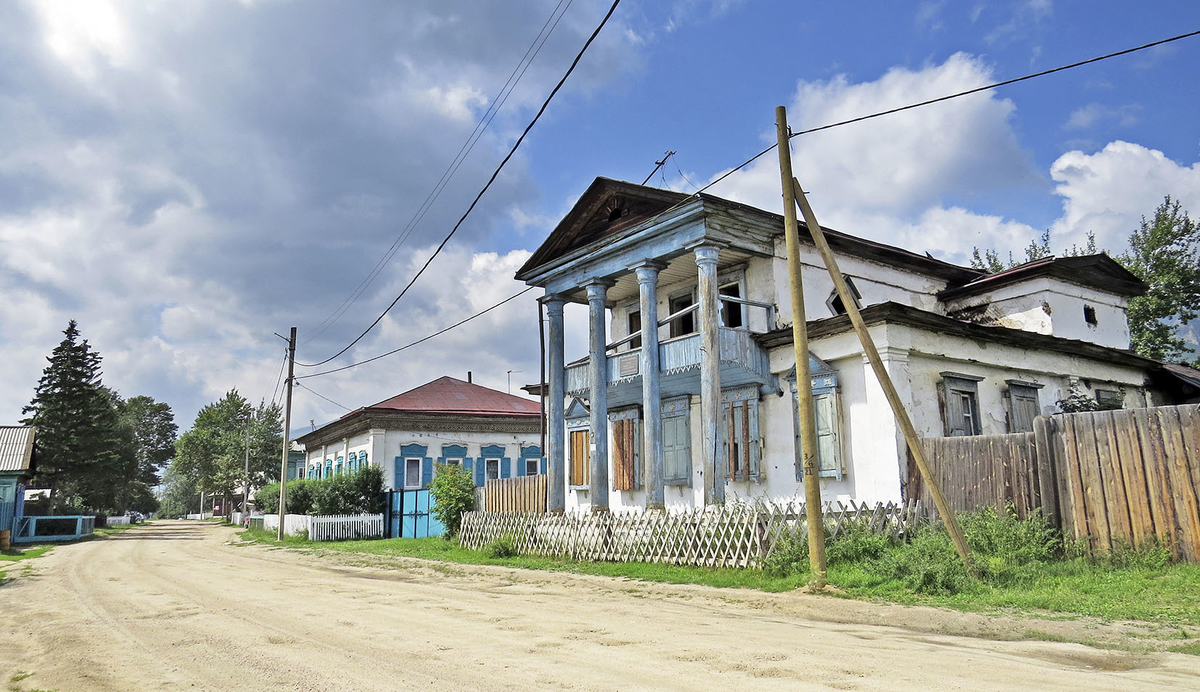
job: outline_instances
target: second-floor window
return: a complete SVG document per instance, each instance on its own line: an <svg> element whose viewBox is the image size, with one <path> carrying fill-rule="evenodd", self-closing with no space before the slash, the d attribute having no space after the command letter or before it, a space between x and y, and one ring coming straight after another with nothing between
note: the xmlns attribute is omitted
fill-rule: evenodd
<svg viewBox="0 0 1200 692"><path fill-rule="evenodd" d="M744 315L744 305L729 301L721 300L720 310L721 324L726 327L736 328L744 326L745 322ZM721 286L719 292L721 296L728 296L736 298L742 298L740 284L735 282Z"/></svg>
<svg viewBox="0 0 1200 692"><path fill-rule="evenodd" d="M670 337L682 336L696 332L696 313L693 311L670 322ZM692 292L671 296L669 300L669 314L673 314L693 305L695 302Z"/></svg>
<svg viewBox="0 0 1200 692"><path fill-rule="evenodd" d="M627 332L629 335L640 334L642 327L641 320L640 310L636 310L630 309L627 313ZM641 348L641 336L639 335L627 343L630 350Z"/></svg>

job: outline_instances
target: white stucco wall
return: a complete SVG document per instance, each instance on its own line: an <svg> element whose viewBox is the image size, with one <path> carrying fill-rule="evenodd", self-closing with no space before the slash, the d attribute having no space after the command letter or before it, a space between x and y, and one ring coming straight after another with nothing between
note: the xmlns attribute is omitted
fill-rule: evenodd
<svg viewBox="0 0 1200 692"><path fill-rule="evenodd" d="M425 456L435 459L442 457L442 445L465 445L467 449L467 458L476 459L481 456L480 448L489 445L502 445L505 451L503 456L511 458L514 465L512 475L517 476L515 465L520 455L520 447L540 446L540 433L488 433L466 432L435 433L394 429L379 429L346 438L341 442L306 450L309 467L326 459L342 455L344 450L356 453L367 450L369 463L382 467L384 475L384 485L389 488L403 487L403 478L398 485L395 476L395 460L402 456L401 447L411 444L423 445L427 447Z"/></svg>

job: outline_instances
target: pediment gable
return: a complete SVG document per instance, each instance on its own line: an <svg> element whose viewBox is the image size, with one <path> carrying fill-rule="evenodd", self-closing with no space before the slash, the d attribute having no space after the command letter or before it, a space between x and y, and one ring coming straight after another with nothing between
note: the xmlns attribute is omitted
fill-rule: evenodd
<svg viewBox="0 0 1200 692"><path fill-rule="evenodd" d="M666 210L687 198L685 194L598 177L517 273L517 279L522 280L531 271L558 258L636 225Z"/></svg>

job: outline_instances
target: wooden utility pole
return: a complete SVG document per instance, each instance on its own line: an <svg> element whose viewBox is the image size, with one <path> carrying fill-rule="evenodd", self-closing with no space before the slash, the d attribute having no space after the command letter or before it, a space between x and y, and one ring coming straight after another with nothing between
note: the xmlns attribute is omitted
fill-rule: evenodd
<svg viewBox="0 0 1200 692"><path fill-rule="evenodd" d="M813 241L822 257L844 307L866 355L892 409L895 418L903 433L909 450L949 533L957 551L969 571L974 569L970 549L954 512L949 506L941 490L939 481L934 477L926 459L923 445L909 417L862 318L854 298L838 266L832 251L798 181L792 176L791 185L794 199L800 208ZM788 148L787 140L780 140L781 152Z"/></svg>
<svg viewBox="0 0 1200 692"><path fill-rule="evenodd" d="M791 301L793 317L792 323L797 389L798 412L806 504L810 566L812 574L810 585L813 589L823 589L827 582L827 572L823 518L818 468L814 408L812 401L807 332L799 250L798 225L793 194L789 136L785 107L779 106L776 111L779 163L784 200L784 222Z"/></svg>
<svg viewBox="0 0 1200 692"><path fill-rule="evenodd" d="M286 382L285 413L284 417L279 504L278 510L279 522L277 537L279 541L283 541L285 534L286 496L286 487L290 442L289 438L294 372L294 361L297 327L291 327L288 350L288 373Z"/></svg>

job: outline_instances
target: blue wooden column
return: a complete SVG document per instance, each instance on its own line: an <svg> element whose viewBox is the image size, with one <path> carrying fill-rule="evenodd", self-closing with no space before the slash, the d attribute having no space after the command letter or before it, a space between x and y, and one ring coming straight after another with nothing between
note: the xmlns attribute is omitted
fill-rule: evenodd
<svg viewBox="0 0 1200 692"><path fill-rule="evenodd" d="M609 465L608 444L607 377L607 337L605 309L606 292L613 282L594 278L586 287L589 304L589 333L590 339L589 360L591 437L592 441L590 492L591 512L609 512L608 485L608 469Z"/></svg>
<svg viewBox="0 0 1200 692"><path fill-rule="evenodd" d="M666 266L662 263L651 259L634 266L639 287L641 326L642 324L640 364L643 400L643 453L645 478L644 483L647 490L647 510L665 509L663 474L664 450L663 446L660 389L659 333L657 311L657 282L659 271Z"/></svg>
<svg viewBox="0 0 1200 692"><path fill-rule="evenodd" d="M724 447L725 430L720 423L721 409L719 307L717 272L719 248L716 244L706 243L692 247L698 268L698 304L701 344L701 428L705 502L707 506L724 504L726 467L721 458Z"/></svg>
<svg viewBox="0 0 1200 692"><path fill-rule="evenodd" d="M561 296L550 294L541 299L546 308L548 323L548 414L546 443L548 460L548 490L547 511L558 513L565 511L566 478L565 473L565 410L564 300Z"/></svg>

